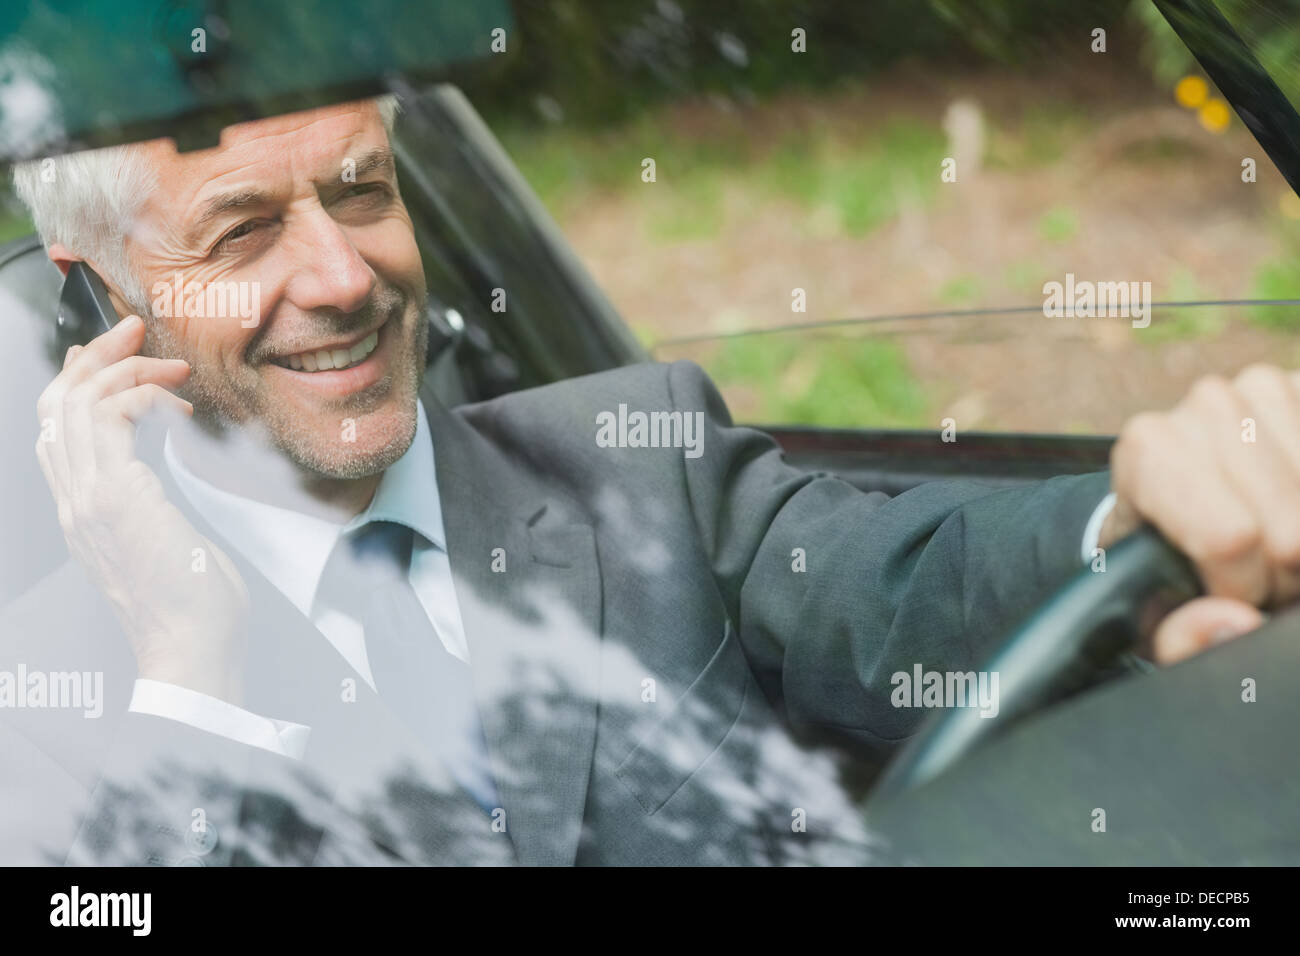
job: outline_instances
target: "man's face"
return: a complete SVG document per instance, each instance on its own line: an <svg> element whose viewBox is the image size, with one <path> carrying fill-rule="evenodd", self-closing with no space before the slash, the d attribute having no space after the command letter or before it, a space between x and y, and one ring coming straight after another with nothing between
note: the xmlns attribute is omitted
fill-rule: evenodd
<svg viewBox="0 0 1300 956"><path fill-rule="evenodd" d="M217 148L182 155L164 141L143 145L159 179L131 231L126 252L149 297L154 317L147 316L146 353L187 359L193 371L183 393L208 425L259 428L298 465L315 474L352 479L382 471L405 451L414 435L416 402L428 334L423 317L425 282L410 218L400 198L386 132L377 108L365 101L253 122L226 129ZM257 316L228 304L237 290L242 306L259 305Z"/></svg>

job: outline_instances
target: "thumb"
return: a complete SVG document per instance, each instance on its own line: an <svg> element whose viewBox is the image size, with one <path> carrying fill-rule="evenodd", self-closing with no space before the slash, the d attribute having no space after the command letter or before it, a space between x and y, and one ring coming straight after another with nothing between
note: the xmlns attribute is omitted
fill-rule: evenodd
<svg viewBox="0 0 1300 956"><path fill-rule="evenodd" d="M1254 606L1238 600L1222 597L1200 597L1182 605L1162 620L1155 633L1153 643L1155 661L1162 665L1172 664L1256 629L1265 621L1264 615Z"/></svg>

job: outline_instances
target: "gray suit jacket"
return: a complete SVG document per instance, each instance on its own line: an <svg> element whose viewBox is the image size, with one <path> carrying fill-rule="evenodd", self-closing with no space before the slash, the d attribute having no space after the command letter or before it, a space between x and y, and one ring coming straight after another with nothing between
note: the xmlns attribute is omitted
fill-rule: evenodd
<svg viewBox="0 0 1300 956"><path fill-rule="evenodd" d="M447 411L426 395L455 586L469 641L474 686L503 806L489 816L462 795L427 750L283 596L245 565L254 610L246 709L312 727L307 759L298 762L162 719L127 713L135 665L109 608L76 564L68 563L0 616L0 670L101 671L105 681L104 715L92 720L73 710L0 709L0 863L419 863L628 864L870 862L871 845L855 804L876 770L927 712L891 706L891 675L898 670L971 670L1040 601L1079 569L1079 544L1086 519L1108 488L1106 474L1058 478L1022 489L994 490L973 482L934 482L896 497L864 493L833 477L797 471L763 433L733 426L717 392L696 365L633 366ZM597 442L598 414L631 410L703 413L702 454L669 447L604 447ZM220 531L194 518L205 533L224 545Z"/></svg>

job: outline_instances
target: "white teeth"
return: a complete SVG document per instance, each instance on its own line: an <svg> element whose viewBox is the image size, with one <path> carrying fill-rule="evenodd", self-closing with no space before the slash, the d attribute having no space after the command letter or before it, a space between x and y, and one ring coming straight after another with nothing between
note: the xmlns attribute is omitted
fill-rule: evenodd
<svg viewBox="0 0 1300 956"><path fill-rule="evenodd" d="M350 350L349 355L351 361L358 361L368 355L373 348L372 338L377 338L377 333L373 333Z"/></svg>
<svg viewBox="0 0 1300 956"><path fill-rule="evenodd" d="M304 352L276 360L278 364L296 370L311 372L346 368L361 361L377 348L379 334L376 330L350 349L321 350L314 352Z"/></svg>

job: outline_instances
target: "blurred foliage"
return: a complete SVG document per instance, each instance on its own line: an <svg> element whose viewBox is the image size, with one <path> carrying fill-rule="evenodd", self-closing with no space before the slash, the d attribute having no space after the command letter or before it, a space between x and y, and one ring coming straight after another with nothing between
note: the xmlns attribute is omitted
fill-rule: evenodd
<svg viewBox="0 0 1300 956"><path fill-rule="evenodd" d="M1253 292L1257 298L1272 300L1300 300L1300 249L1293 249L1290 254L1260 266L1255 276ZM1300 308L1292 306L1254 308L1250 313L1251 320L1258 326L1284 332L1300 332Z"/></svg>
<svg viewBox="0 0 1300 956"><path fill-rule="evenodd" d="M801 132L788 135L769 156L764 174L774 192L796 200L810 209L829 208L835 212L838 228L848 236L862 236L897 215L901 203L928 204L938 188L938 177L921 172L936 170L944 155L945 141L939 128L905 120L892 120L876 136L849 142L830 135L810 135Z"/></svg>
<svg viewBox="0 0 1300 956"><path fill-rule="evenodd" d="M1146 36L1143 51L1144 59L1157 82L1164 86L1172 87L1177 80L1190 73L1199 72L1195 59L1154 4L1149 2L1133 4L1133 14L1145 28Z"/></svg>
<svg viewBox="0 0 1300 956"><path fill-rule="evenodd" d="M656 241L715 237L725 223L724 198L728 190L750 201L769 199L790 200L815 213L838 233L857 237L896 217L905 202L923 208L932 202L939 188L938 177L922 173L937 169L946 145L940 129L909 119L888 120L875 131L834 129L824 125L786 132L775 139L723 114L706 129L688 133L674 127L671 113L654 108L626 124L596 131L566 126L539 130L510 121L495 131L519 169L547 206L563 218L569 206L599 193L616 194L641 209L648 236ZM658 157L656 189L644 189L640 178L641 162L645 156Z"/></svg>
<svg viewBox="0 0 1300 956"><path fill-rule="evenodd" d="M1295 255L1290 255L1261 266L1256 275L1254 293L1258 298L1271 300L1286 299L1300 299L1300 262ZM1293 319L1286 324L1292 329L1297 326L1297 321Z"/></svg>
<svg viewBox="0 0 1300 956"><path fill-rule="evenodd" d="M1218 306L1194 306L1183 308L1167 308L1153 310L1151 324L1136 337L1144 346L1155 347L1174 341L1212 337L1222 333L1228 320L1226 309ZM1166 288L1154 290L1154 300L1196 302L1210 297L1201 287L1191 269L1178 265L1169 277Z"/></svg>
<svg viewBox="0 0 1300 956"><path fill-rule="evenodd" d="M1016 260L1006 266L1003 273L1003 285L1010 291L1019 296L1031 299L1042 295L1043 276L1047 274L1045 267L1037 261L1025 260Z"/></svg>
<svg viewBox="0 0 1300 956"><path fill-rule="evenodd" d="M784 335L732 338L723 341L717 351L700 362L710 376L722 386L736 386L752 390L746 420L765 422L792 422L819 427L860 427L867 421L874 427L922 427L928 423L928 404L923 387L912 373L901 345L886 339L833 336L814 338L798 331L796 344Z"/></svg>
<svg viewBox="0 0 1300 956"><path fill-rule="evenodd" d="M983 284L978 276L967 274L951 278L941 286L938 293L938 297L943 303L958 306L971 306L977 304L982 296Z"/></svg>
<svg viewBox="0 0 1300 956"><path fill-rule="evenodd" d="M991 135L984 159L985 164L989 169L1008 170L1049 166L1065 159L1070 148L1091 132L1096 122L1080 105L1066 100L1054 99L1049 102L1034 103L1027 106L1021 115L998 117L1000 124L990 131Z"/></svg>
<svg viewBox="0 0 1300 956"><path fill-rule="evenodd" d="M1026 53L1039 41L1103 23L1121 23L1131 0L980 0L891 0L863 5L824 0L512 0L516 24L506 56L484 60L455 78L489 120L513 117L588 124L625 123L654 103L690 96L711 96L743 103L795 88L823 88L846 79L877 74L904 61L957 63L995 60L1010 70L1040 70L1042 60ZM805 30L808 54L792 52L792 30ZM1060 48L1054 39L1045 48Z"/></svg>
<svg viewBox="0 0 1300 956"><path fill-rule="evenodd" d="M1294 104L1300 103L1300 33L1300 2L1293 0L1215 0L1215 5ZM1133 14L1144 28L1144 58L1154 77L1162 85L1172 86L1182 76L1199 72L1197 62L1152 2L1134 2Z"/></svg>
<svg viewBox="0 0 1300 956"><path fill-rule="evenodd" d="M1270 300L1300 300L1300 222L1284 220L1276 229L1281 255L1261 265L1254 274L1251 294L1256 298ZM1294 306L1252 308L1249 319L1257 326L1285 332L1300 331L1300 309Z"/></svg>
<svg viewBox="0 0 1300 956"><path fill-rule="evenodd" d="M1053 242L1064 242L1074 237L1079 227L1077 215L1070 207L1059 205L1046 210L1040 218L1038 224L1039 233L1045 240Z"/></svg>

